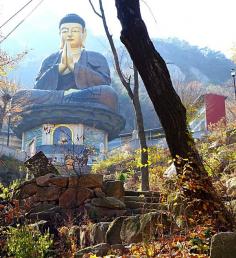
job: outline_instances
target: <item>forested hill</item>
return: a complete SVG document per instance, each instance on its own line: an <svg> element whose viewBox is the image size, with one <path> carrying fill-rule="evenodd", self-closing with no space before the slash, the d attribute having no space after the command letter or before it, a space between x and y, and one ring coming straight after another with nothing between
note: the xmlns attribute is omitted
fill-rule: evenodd
<svg viewBox="0 0 236 258"><path fill-rule="evenodd" d="M168 64L168 68L170 72L172 79L175 85L175 79L179 82L199 81L206 85L213 84L224 85L225 82L231 79L230 72L231 69L234 65L231 60L227 59L221 52L217 52L207 48L200 48L196 46L193 46L186 42L178 39L165 39L167 40L154 39L153 41L156 48ZM10 76L22 85L23 88L33 88L33 83L41 63L43 59L51 53L57 51L58 47L58 40L51 35L49 35L47 47L42 44L38 45L38 41L33 42L32 50L13 72ZM131 131L133 128L135 123L132 106L125 90L120 84L119 80L113 70L113 63L111 55L108 50L110 49L105 38L99 37L95 37L90 34L86 45L86 49L96 51L104 54L107 58L110 65L113 84L117 91L119 96L120 111L126 119L126 125L125 132ZM159 127L160 125L152 105L144 87L141 87L140 95L145 124L145 128L152 128ZM124 67L129 68L132 66L130 62L125 62ZM127 59L123 55L122 59ZM14 47L17 45L13 42Z"/></svg>
<svg viewBox="0 0 236 258"><path fill-rule="evenodd" d="M217 52L207 48L200 48L196 46L193 46L186 42L178 39L172 38L163 40L157 39L153 39L155 47L169 65L168 66L172 76L172 78L183 81L184 80L188 81L197 80L204 83L219 84L224 84L224 82L230 79L230 70L234 65L231 60L227 59L221 52ZM39 68L42 60L51 53L56 51L58 48L58 38L54 39L51 34L47 41L50 43L45 46L36 40L31 42L32 43L29 47L32 49L26 57L9 76L18 82L25 88L33 88L33 83ZM100 52L106 55L107 51L109 48L105 38L99 37L95 37L90 34L86 45L88 50ZM9 41L7 49L19 49L18 52L22 51L16 44L16 42Z"/></svg>
<svg viewBox="0 0 236 258"><path fill-rule="evenodd" d="M177 66L182 77L187 81L192 81L196 80L200 81L204 83L219 84L223 84L230 79L230 69L235 66L232 61L228 59L220 52L214 51L206 47L204 48L200 48L196 46L193 46L186 42L175 38L164 40L154 39L153 41L156 48L161 55L169 65L168 66L171 71L173 66Z"/></svg>

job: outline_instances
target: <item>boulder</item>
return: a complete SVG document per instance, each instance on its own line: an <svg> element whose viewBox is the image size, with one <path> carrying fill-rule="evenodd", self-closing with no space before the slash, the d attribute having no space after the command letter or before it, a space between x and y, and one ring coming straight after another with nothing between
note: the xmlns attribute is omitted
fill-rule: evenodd
<svg viewBox="0 0 236 258"><path fill-rule="evenodd" d="M62 193L59 199L59 206L65 208L69 208L69 209L78 207L79 206L84 203L84 201L93 197L93 192L91 189L85 188L69 188L64 192Z"/></svg>
<svg viewBox="0 0 236 258"><path fill-rule="evenodd" d="M81 258L86 254L91 253L96 255L97 256L102 256L102 257L106 255L107 255L108 252L110 248L110 245L106 243L102 243L94 246L87 247L78 251L79 252L76 252L74 257L78 258L82 257Z"/></svg>
<svg viewBox="0 0 236 258"><path fill-rule="evenodd" d="M54 174L50 173L45 175L44 175L36 178L36 184L39 186L49 186L49 179L55 176Z"/></svg>
<svg viewBox="0 0 236 258"><path fill-rule="evenodd" d="M110 224L110 222L100 222L92 225L92 227L90 231L90 240L92 245L96 245L97 244L106 242L105 240L105 236L108 228Z"/></svg>
<svg viewBox="0 0 236 258"><path fill-rule="evenodd" d="M143 241L149 241L155 239L161 233L166 232L168 228L169 230L170 224L167 215L164 213L156 212L152 212L146 214L138 215L125 218L123 221L120 232L120 237L123 244L128 244L135 243Z"/></svg>
<svg viewBox="0 0 236 258"><path fill-rule="evenodd" d="M95 188L94 191L95 196L99 198L102 198L106 196L106 195L102 190L101 188Z"/></svg>
<svg viewBox="0 0 236 258"><path fill-rule="evenodd" d="M124 219L128 218L126 216L122 216L117 218L111 222L105 236L105 242L111 245L122 244L121 238L120 237L120 233L121 227L123 223Z"/></svg>
<svg viewBox="0 0 236 258"><path fill-rule="evenodd" d="M124 209L126 208L125 204L121 201L114 197L105 197L101 198L94 198L91 200L91 204L94 206L102 207L112 209Z"/></svg>
<svg viewBox="0 0 236 258"><path fill-rule="evenodd" d="M88 226L86 225L81 225L80 230L80 237L79 242L80 240L80 248L84 248L90 246L91 244L90 233L88 229Z"/></svg>
<svg viewBox="0 0 236 258"><path fill-rule="evenodd" d="M18 198L23 199L27 198L34 195L35 194L36 194L38 188L36 184L35 180L31 182L26 182L20 186L18 194L17 193Z"/></svg>
<svg viewBox="0 0 236 258"><path fill-rule="evenodd" d="M103 218L107 218L111 219L115 217L122 216L126 214L126 210L116 209L105 208L103 207L94 206L90 203L86 203L85 206L85 208L89 217L90 218L97 221Z"/></svg>
<svg viewBox="0 0 236 258"><path fill-rule="evenodd" d="M85 202L85 201L94 197L94 194L92 190L88 188L78 188L77 190L76 201L76 205L79 206Z"/></svg>
<svg viewBox="0 0 236 258"><path fill-rule="evenodd" d="M80 226L76 225L74 225L70 227L69 230L68 235L70 239L71 237L76 240L76 243L79 247L80 243Z"/></svg>
<svg viewBox="0 0 236 258"><path fill-rule="evenodd" d="M29 227L33 229L34 229L38 230L37 229L42 233L40 234L44 234L48 232L51 234L53 234L54 237L57 237L59 234L57 228L52 224L45 220L41 220L39 221L38 221L32 224L29 224Z"/></svg>
<svg viewBox="0 0 236 258"><path fill-rule="evenodd" d="M29 212L31 213L35 213L39 212L46 211L52 208L59 207L54 204L50 203L44 203L40 202L38 203L37 203L33 206Z"/></svg>
<svg viewBox="0 0 236 258"><path fill-rule="evenodd" d="M25 165L28 169L36 178L50 173L55 174L59 174L57 170L48 159L42 151L39 151L32 157L23 163L25 164Z"/></svg>
<svg viewBox="0 0 236 258"><path fill-rule="evenodd" d="M230 201L229 205L231 209L232 210L235 217L236 219L236 200L231 200L233 201Z"/></svg>
<svg viewBox="0 0 236 258"><path fill-rule="evenodd" d="M75 208L77 205L77 190L73 188L69 188L64 192L63 192L59 198L59 206L63 208L68 209Z"/></svg>
<svg viewBox="0 0 236 258"><path fill-rule="evenodd" d="M123 200L125 193L123 182L117 180L113 180L111 181L104 181L103 184L103 190L107 196L111 196L121 200Z"/></svg>
<svg viewBox="0 0 236 258"><path fill-rule="evenodd" d="M69 178L69 187L77 187L94 188L101 188L102 186L103 177L102 175L92 174L87 174L89 175L71 176Z"/></svg>
<svg viewBox="0 0 236 258"><path fill-rule="evenodd" d="M36 198L40 201L51 201L58 200L61 193L61 188L60 188L56 186L49 186L47 187L38 187L37 189Z"/></svg>
<svg viewBox="0 0 236 258"><path fill-rule="evenodd" d="M36 222L40 220L44 220L49 222L52 225L60 225L64 222L65 218L65 214L61 213L63 212L58 212L57 210L53 209L48 209L50 210L40 212L32 213L30 213L26 214L26 218L30 220L32 222Z"/></svg>
<svg viewBox="0 0 236 258"><path fill-rule="evenodd" d="M236 232L222 232L217 234L212 237L210 253L210 258L232 258L236 257Z"/></svg>
<svg viewBox="0 0 236 258"><path fill-rule="evenodd" d="M142 239L142 235L140 223L140 215L136 215L138 216L131 216L124 219L120 230L120 238L122 243L128 244L141 242L143 238Z"/></svg>
<svg viewBox="0 0 236 258"><path fill-rule="evenodd" d="M69 181L68 177L58 176L50 178L49 178L48 182L53 185L55 185L59 187L66 188L68 185L68 181Z"/></svg>

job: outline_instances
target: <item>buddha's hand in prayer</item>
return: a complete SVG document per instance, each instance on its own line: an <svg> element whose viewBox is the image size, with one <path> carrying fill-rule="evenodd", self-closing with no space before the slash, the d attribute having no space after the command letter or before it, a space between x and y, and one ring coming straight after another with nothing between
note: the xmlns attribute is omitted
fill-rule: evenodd
<svg viewBox="0 0 236 258"><path fill-rule="evenodd" d="M71 71L72 73L74 69L74 63L71 48L70 43L66 41L63 48L61 58L61 62L59 64L59 71L61 74L65 74Z"/></svg>

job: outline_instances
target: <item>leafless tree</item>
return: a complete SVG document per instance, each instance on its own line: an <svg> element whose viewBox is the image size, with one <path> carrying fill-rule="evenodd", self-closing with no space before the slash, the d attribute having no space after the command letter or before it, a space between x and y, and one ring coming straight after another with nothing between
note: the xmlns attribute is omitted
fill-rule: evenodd
<svg viewBox="0 0 236 258"><path fill-rule="evenodd" d="M139 94L139 79L138 72L135 66L133 64L133 75L134 85L132 90L131 83L131 75L125 76L121 68L120 61L117 50L114 43L112 36L109 31L104 10L102 0L99 0L100 13L96 10L93 4L92 0L89 0L91 6L93 10L102 20L106 35L110 45L112 52L115 64L115 68L121 82L127 91L128 95L130 98L134 107L137 128L140 145L141 151L140 156L141 154L141 171L142 179L141 186L143 191L149 191L149 183L148 160L148 155L146 139L145 134L143 117L140 103Z"/></svg>
<svg viewBox="0 0 236 258"><path fill-rule="evenodd" d="M130 55L142 78L150 98L159 117L165 133L168 146L176 168L177 172L180 189L187 199L189 204L192 208L192 214L198 215L198 222L204 223L206 217L211 219L213 224L219 229L229 230L233 228L233 220L216 191L208 174L204 167L202 160L197 150L193 139L188 129L186 114L186 110L177 94L174 90L166 64L155 48L150 38L145 24L141 17L140 6L140 0L134 0L130 1L124 0L115 0L118 16L122 27L121 36L121 40L126 47Z"/></svg>

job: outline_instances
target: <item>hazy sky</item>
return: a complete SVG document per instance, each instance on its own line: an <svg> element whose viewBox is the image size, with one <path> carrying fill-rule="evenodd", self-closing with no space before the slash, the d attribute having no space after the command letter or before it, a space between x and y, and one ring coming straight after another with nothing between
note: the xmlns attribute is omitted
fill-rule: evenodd
<svg viewBox="0 0 236 258"><path fill-rule="evenodd" d="M146 0L142 0L141 5L142 15L151 36L160 38L175 37L188 41L190 44L197 45L202 47L206 46L215 50L220 50L229 56L231 47L236 40L236 0ZM104 35L103 29L101 21L92 11L88 0L45 0L32 14L10 37L19 42L24 46L30 47L31 39L38 36L46 31L52 30L53 27L57 28L59 19L64 15L71 12L78 13L86 20L88 29L96 35ZM0 24L1 24L29 0L0 0ZM103 0L105 10L111 31L114 36L119 37L120 27L118 19L116 17L115 0ZM5 34L21 20L40 0L35 0L19 16L1 30ZM31 34L25 34L24 31L28 31L30 27ZM6 39L4 44L8 44ZM98 1L94 0L94 4Z"/></svg>

